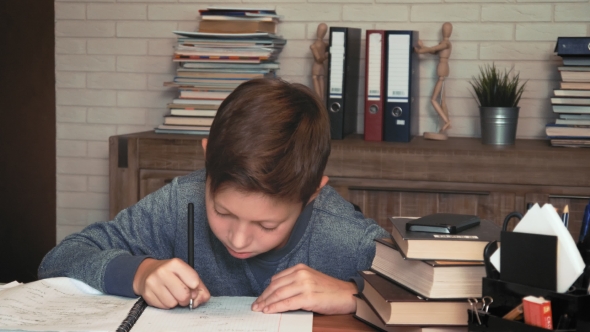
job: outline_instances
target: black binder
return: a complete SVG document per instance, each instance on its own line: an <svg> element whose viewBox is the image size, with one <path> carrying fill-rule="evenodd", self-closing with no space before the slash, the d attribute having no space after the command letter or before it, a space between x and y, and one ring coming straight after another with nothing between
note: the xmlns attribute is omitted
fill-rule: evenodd
<svg viewBox="0 0 590 332"><path fill-rule="evenodd" d="M331 139L342 139L347 135L355 132L357 115L359 87L359 72L361 40L361 29L356 28L338 27L330 27L329 42L328 79L328 90L327 107L330 119L331 133Z"/></svg>
<svg viewBox="0 0 590 332"><path fill-rule="evenodd" d="M417 55L414 51L414 46L417 44L419 36L417 31L404 31L390 30L385 32L385 85L386 93L384 123L384 141L395 142L409 142L418 131L418 116L419 112L418 105L418 59Z"/></svg>
<svg viewBox="0 0 590 332"><path fill-rule="evenodd" d="M566 57L571 56L578 57L582 56L586 57L590 57L590 37L558 37L555 49L554 51L556 52L558 56Z"/></svg>

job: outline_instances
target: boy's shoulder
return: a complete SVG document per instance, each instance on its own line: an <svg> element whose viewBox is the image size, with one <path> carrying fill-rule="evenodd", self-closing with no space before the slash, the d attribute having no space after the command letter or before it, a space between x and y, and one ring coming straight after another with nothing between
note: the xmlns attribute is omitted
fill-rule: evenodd
<svg viewBox="0 0 590 332"><path fill-rule="evenodd" d="M203 185L206 181L206 172L204 168L203 169L197 170L182 176L180 176L175 179L180 186L187 185L191 185L197 183L203 183Z"/></svg>
<svg viewBox="0 0 590 332"><path fill-rule="evenodd" d="M314 205L314 209L322 214L322 219L332 219L336 222L347 221L350 226L355 225L359 227L365 227L369 224L374 223L374 220L365 218L363 214L355 210L352 204L343 198L333 187L327 185L322 188L319 194Z"/></svg>

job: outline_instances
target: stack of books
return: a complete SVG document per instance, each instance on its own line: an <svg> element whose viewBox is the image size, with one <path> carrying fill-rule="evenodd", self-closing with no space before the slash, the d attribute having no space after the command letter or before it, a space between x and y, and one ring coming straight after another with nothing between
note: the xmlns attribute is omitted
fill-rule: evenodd
<svg viewBox="0 0 590 332"><path fill-rule="evenodd" d="M356 317L382 330L403 332L408 331L465 331L468 322L467 309L471 308L468 298L481 298L482 286L482 278L486 276L483 255L484 248L490 241L499 240L500 228L488 220L481 220L480 225L452 235L446 235L434 233L406 231L406 224L411 218L389 218L393 225L392 238L376 239L376 254L370 270L361 272L364 282L364 288L357 301Z"/></svg>
<svg viewBox="0 0 590 332"><path fill-rule="evenodd" d="M172 82L164 82L165 86L175 87L179 89L179 96L168 105L169 112L164 118L164 123L155 129L156 133L178 133L207 135L218 108L226 97L240 84L251 79L270 77L276 77L276 72L279 68L278 57L287 41L275 33L280 17L274 9L209 7L205 10L200 10L201 20L198 32L174 31L178 38L173 60L177 65L176 75Z"/></svg>
<svg viewBox="0 0 590 332"><path fill-rule="evenodd" d="M552 146L577 147L590 147L590 49L586 48L590 41L590 37L558 37L556 51L563 60L563 65L558 68L561 77L560 88L554 90L554 95L551 99L552 109L559 116L555 121L546 125L546 133L550 140Z"/></svg>

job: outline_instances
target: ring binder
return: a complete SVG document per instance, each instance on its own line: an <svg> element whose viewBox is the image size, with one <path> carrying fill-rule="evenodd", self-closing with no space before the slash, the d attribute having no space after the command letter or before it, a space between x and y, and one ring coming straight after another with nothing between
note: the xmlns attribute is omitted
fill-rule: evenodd
<svg viewBox="0 0 590 332"><path fill-rule="evenodd" d="M117 328L116 332L129 332L141 315L145 309L148 305L146 301L142 298L139 298L132 308L127 316L123 321L119 327Z"/></svg>

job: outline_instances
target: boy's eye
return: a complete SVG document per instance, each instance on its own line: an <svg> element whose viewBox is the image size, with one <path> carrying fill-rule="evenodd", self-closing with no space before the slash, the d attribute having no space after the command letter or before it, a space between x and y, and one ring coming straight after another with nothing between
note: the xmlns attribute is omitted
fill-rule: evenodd
<svg viewBox="0 0 590 332"><path fill-rule="evenodd" d="M214 208L215 209L213 209L216 214L220 216L225 217L229 216L231 214L226 213L222 213L218 211L218 210Z"/></svg>
<svg viewBox="0 0 590 332"><path fill-rule="evenodd" d="M260 224L259 225L263 231L264 231L270 232L275 230L277 229L276 225L275 227L266 227Z"/></svg>

